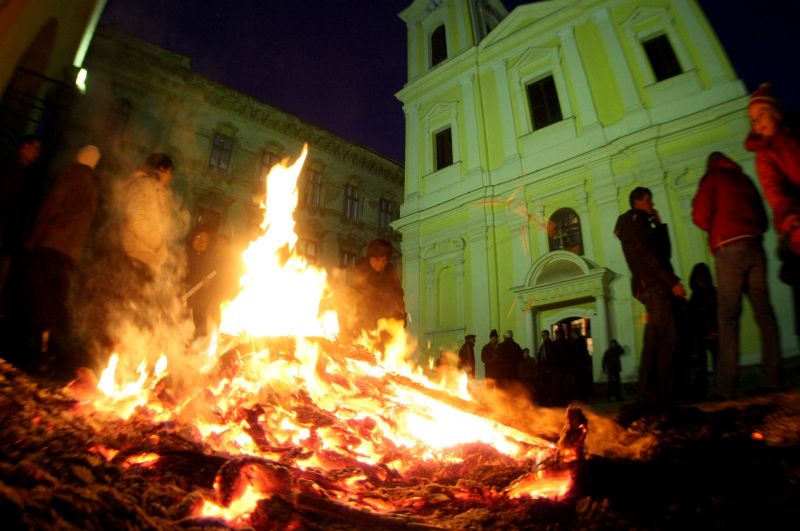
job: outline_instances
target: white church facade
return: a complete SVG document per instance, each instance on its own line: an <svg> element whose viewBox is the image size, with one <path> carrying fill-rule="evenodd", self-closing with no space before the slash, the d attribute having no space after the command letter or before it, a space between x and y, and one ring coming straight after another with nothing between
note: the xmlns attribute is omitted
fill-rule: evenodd
<svg viewBox="0 0 800 531"><path fill-rule="evenodd" d="M722 150L754 177L753 156L744 150L743 141L749 128L746 110L748 94L695 0L551 0L522 5L509 13L499 0L415 0L400 15L408 27L408 83L398 93L406 115L405 191L399 219L392 225L402 233L403 277L411 331L418 338L423 355L435 356L442 349L457 350L466 334L477 334L477 348L487 342L490 329L512 330L517 342L535 352L540 332L562 323L577 328L592 339L595 380L602 380L601 355L613 337L631 354L623 359L623 378L635 380L642 341L644 307L631 295L629 271L613 230L617 217L629 208L628 193L638 185L650 188L662 219L668 224L674 269L688 287L689 272L698 261L714 266L704 233L691 224L691 203L709 153ZM774 232L766 235L772 300L778 314L785 354L797 353L789 291L778 281ZM742 363L758 363L758 333L746 306L742 324Z"/></svg>

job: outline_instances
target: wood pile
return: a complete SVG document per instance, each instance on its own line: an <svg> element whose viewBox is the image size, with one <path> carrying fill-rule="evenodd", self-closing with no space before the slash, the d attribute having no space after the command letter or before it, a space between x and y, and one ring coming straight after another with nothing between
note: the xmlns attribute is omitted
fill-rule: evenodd
<svg viewBox="0 0 800 531"><path fill-rule="evenodd" d="M595 443L572 464L556 463L538 472L571 470L576 483L569 495L557 501L508 498L498 493L530 470L483 444L465 445L460 463L430 465L424 462L401 477L387 467L343 463L335 473L299 468L290 459L273 460L215 452L185 426L135 417L125 422L83 411L65 390L40 385L0 359L0 515L5 529L228 529L243 525L258 529L612 529L739 528L782 529L794 526L800 501L800 392L795 391L741 401L630 414L619 429L656 437L658 443L636 458L603 453ZM230 523L220 519L197 517L198 509L207 499L224 504L249 484L272 494L261 500L247 522ZM345 485L359 476L372 487L358 508L339 501L348 494ZM571 418L561 434L562 446L580 439L580 419Z"/></svg>

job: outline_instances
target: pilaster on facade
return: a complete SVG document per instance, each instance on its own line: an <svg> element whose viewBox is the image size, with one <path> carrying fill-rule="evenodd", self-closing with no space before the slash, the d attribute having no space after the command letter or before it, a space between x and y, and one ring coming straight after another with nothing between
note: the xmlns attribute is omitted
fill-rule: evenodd
<svg viewBox="0 0 800 531"><path fill-rule="evenodd" d="M502 141L502 150L504 162L518 155L517 136L515 124L514 105L513 107L511 92L509 87L508 70L508 59L503 59L492 64L493 76L495 80L498 97L497 103L499 112L497 117L500 122Z"/></svg>
<svg viewBox="0 0 800 531"><path fill-rule="evenodd" d="M531 258L529 217L527 207L525 202L522 198L519 198L507 204L505 214L506 224L510 233L512 254L513 272L513 285L518 285L522 283L530 266Z"/></svg>
<svg viewBox="0 0 800 531"><path fill-rule="evenodd" d="M584 255L590 257L595 260L594 242L591 219L589 209L589 196L586 191L584 182L583 190L576 190L575 199L578 206L577 211L580 220L582 233L582 239L584 251Z"/></svg>
<svg viewBox="0 0 800 531"><path fill-rule="evenodd" d="M570 26L560 29L558 34L564 54L564 62L570 75L572 92L578 103L578 110L577 115L584 129L590 130L599 126L597 115L586 73L574 36L574 27Z"/></svg>
<svg viewBox="0 0 800 531"><path fill-rule="evenodd" d="M406 136L407 140L405 152L406 156L405 179L405 197L408 199L419 193L419 182L421 175L418 153L419 151L419 131L420 127L419 114L419 103L414 103L403 106L406 119Z"/></svg>
<svg viewBox="0 0 800 531"><path fill-rule="evenodd" d="M597 25L598 31L609 58L622 102L624 114L623 121L626 131L620 131L620 135L649 125L649 118L645 109L631 69L624 52L620 38L607 7L602 7L590 15Z"/></svg>
<svg viewBox="0 0 800 531"><path fill-rule="evenodd" d="M475 72L469 72L458 79L463 97L462 102L463 109L466 139L466 143L464 157L466 164L466 171L471 172L480 167L480 157L481 151L480 147L479 130L480 130L476 114L476 105L480 102L476 99L474 90L475 76Z"/></svg>

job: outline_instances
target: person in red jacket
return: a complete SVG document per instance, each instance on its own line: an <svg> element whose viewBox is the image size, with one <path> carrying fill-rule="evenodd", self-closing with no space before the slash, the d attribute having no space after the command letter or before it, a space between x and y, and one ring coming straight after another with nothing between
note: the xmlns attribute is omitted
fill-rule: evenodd
<svg viewBox="0 0 800 531"><path fill-rule="evenodd" d="M756 170L766 198L772 210L774 226L779 234L780 242L780 256L783 262L780 274L781 280L793 287L795 312L795 334L800 336L800 141L795 132L791 131L784 117L781 106L769 84L762 84L751 96L748 107L752 128L745 141L745 148L755 152Z"/></svg>
<svg viewBox="0 0 800 531"><path fill-rule="evenodd" d="M714 395L719 398L730 398L734 390L739 360L739 322L742 294L746 293L751 303L760 332L762 349L762 387L772 390L780 388L781 350L777 322L769 297L766 275L766 257L761 238L768 225L766 212L759 193L752 181L735 162L720 152L714 152L708 156L707 170L701 180L692 204L692 217L696 226L709 233L709 244L714 255L717 280L717 306L719 337L719 352L714 381Z"/></svg>

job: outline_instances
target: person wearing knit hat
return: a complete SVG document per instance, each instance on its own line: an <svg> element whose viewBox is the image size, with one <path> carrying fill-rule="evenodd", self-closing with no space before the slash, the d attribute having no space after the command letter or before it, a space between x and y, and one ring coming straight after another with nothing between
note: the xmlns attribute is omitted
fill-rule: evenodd
<svg viewBox="0 0 800 531"><path fill-rule="evenodd" d="M476 340L476 336L473 334L467 334L465 337L465 342L461 347L458 354L458 369L467 373L470 378L474 378L475 374L475 360L474 347Z"/></svg>
<svg viewBox="0 0 800 531"><path fill-rule="evenodd" d="M100 159L100 150L95 146L89 145L78 149L74 162L59 172L52 188L40 207L31 233L25 247L32 252L31 267L32 314L30 318L32 339L37 348L32 355L37 365L29 368L37 370L55 371L53 375L66 377L81 364L78 360L67 358L73 353L63 347L68 335L68 316L67 301L73 274L84 248L97 205L97 188L93 171Z"/></svg>
<svg viewBox="0 0 800 531"><path fill-rule="evenodd" d="M499 344L497 330L493 329L490 333L490 341L482 347L481 354L481 361L483 362L485 371L485 378L488 382L488 386L493 388L499 375L498 372L499 367L498 364L497 352Z"/></svg>
<svg viewBox="0 0 800 531"><path fill-rule="evenodd" d="M780 104L769 84L762 84L751 96L748 106L748 113L752 127L745 141L745 147L749 150L755 152L756 171L767 201L771 208L774 227L779 235L779 254L783 262L780 272L780 279L793 288L795 311L795 333L800 337L800 140L790 128L784 119Z"/></svg>

